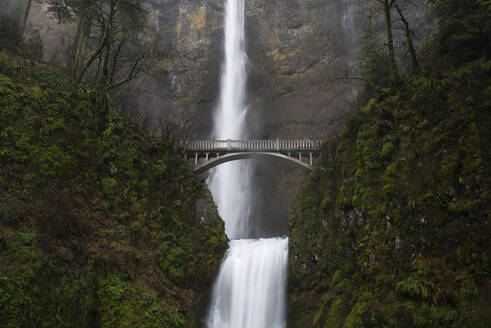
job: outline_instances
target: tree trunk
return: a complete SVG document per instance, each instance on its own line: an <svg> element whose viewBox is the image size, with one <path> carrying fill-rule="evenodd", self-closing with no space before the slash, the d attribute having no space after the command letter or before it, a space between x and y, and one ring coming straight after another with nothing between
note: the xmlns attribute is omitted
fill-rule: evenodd
<svg viewBox="0 0 491 328"><path fill-rule="evenodd" d="M26 5L23 13L21 25L22 29L23 34L24 33L26 25L28 18L29 13L31 8L32 0L27 0L27 4Z"/></svg>
<svg viewBox="0 0 491 328"><path fill-rule="evenodd" d="M389 64L389 77L391 82L397 81L399 77L397 65L395 57L393 38L392 25L391 8L395 0L383 0L383 6L385 17L386 28L387 38L388 56Z"/></svg>
<svg viewBox="0 0 491 328"><path fill-rule="evenodd" d="M113 30L114 18L116 10L117 0L111 0L111 4L109 13L108 22L106 29L108 37L104 55L102 70L102 85L104 90L106 115L107 115L108 129L112 128L111 127L113 112L112 114L111 100L109 92L112 79L110 69L111 52L113 45Z"/></svg>
<svg viewBox="0 0 491 328"><path fill-rule="evenodd" d="M99 42L98 47L92 54L90 54L84 62L80 71L81 72L77 74L77 79L76 79L78 83L82 82L83 78L84 78L85 74L94 61L99 56L106 45L107 40L108 36L104 34L100 38Z"/></svg>
<svg viewBox="0 0 491 328"><path fill-rule="evenodd" d="M413 74L416 74L420 72L420 68L416 53L412 39L408 21L406 19L397 3L395 3L396 8L401 19L404 25L405 33L408 45L408 47L412 60L412 70Z"/></svg>
<svg viewBox="0 0 491 328"><path fill-rule="evenodd" d="M115 2L111 0L111 5L109 13L108 22L106 29L106 34L108 37L105 50L102 69L102 83L105 90L109 88L111 79L109 70L110 64L110 57L112 45L112 37L113 39L112 31L113 27L114 17Z"/></svg>
<svg viewBox="0 0 491 328"><path fill-rule="evenodd" d="M126 35L124 30L120 33L122 34L120 38L119 43L114 53L112 61L112 65L110 73L110 79L109 84L112 85L114 77L115 76L118 62L119 56L124 45L126 41Z"/></svg>
<svg viewBox="0 0 491 328"><path fill-rule="evenodd" d="M87 12L85 9L81 14L77 27L77 29L73 45L70 59L68 65L68 71L71 76L76 79L81 54L84 41L88 31L90 19L88 17Z"/></svg>

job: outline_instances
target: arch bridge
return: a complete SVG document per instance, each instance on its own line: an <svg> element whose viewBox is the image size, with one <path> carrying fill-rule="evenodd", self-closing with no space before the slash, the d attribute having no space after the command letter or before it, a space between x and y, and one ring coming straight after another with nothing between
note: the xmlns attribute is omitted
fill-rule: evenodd
<svg viewBox="0 0 491 328"><path fill-rule="evenodd" d="M271 140L232 140L206 140L184 141L180 143L186 152L185 159L193 158L194 170L197 174L201 174L212 168L224 163L237 160L252 158L266 158L271 157L278 158L292 162L307 170L312 170L313 166L313 157L319 154L322 142L321 140L283 140L279 139Z"/></svg>

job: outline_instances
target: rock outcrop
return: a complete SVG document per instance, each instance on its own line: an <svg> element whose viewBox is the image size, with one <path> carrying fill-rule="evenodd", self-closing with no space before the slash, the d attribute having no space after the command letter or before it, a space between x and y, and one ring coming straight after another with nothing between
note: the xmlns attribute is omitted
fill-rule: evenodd
<svg viewBox="0 0 491 328"><path fill-rule="evenodd" d="M359 54L358 37L361 33L365 13L363 7L349 0L337 1L295 0L281 1L247 0L246 7L247 51L250 59L249 94L251 135L259 136L306 137L322 137L340 130L343 119L353 106L348 105L356 94L356 89L351 85L329 82L353 69ZM166 55L156 60L151 71L126 87L124 91L124 110L147 123L151 129L158 130L161 124L169 119L175 123L191 119L194 137L209 135L213 110L219 87L220 64L222 60L223 20L224 5L222 0L199 1L193 0L149 0L147 8L149 24L153 32L155 43ZM47 13L47 4L33 3L25 34L39 33L45 44L44 60L64 66L76 24L59 24Z"/></svg>

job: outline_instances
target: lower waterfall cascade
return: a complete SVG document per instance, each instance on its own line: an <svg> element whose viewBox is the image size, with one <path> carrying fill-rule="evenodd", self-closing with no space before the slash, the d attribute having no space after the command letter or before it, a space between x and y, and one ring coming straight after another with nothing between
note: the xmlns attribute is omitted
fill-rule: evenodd
<svg viewBox="0 0 491 328"><path fill-rule="evenodd" d="M285 304L286 297L285 293L287 276L286 267L288 252L288 238L269 238L267 239L248 239L232 240L229 245L229 249L223 262L216 283L208 320L208 327L219 328L281 328L286 327L285 318L286 309Z"/></svg>

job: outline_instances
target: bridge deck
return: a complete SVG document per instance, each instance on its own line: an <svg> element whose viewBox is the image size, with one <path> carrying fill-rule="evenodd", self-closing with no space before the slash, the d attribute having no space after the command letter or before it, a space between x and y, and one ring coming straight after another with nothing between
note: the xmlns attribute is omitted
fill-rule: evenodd
<svg viewBox="0 0 491 328"><path fill-rule="evenodd" d="M216 152L221 153L228 152L297 152L301 151L310 152L315 152L320 150L322 141L318 140L284 140L277 139L273 140L208 140L186 141L181 142L181 146L186 150L192 152Z"/></svg>

